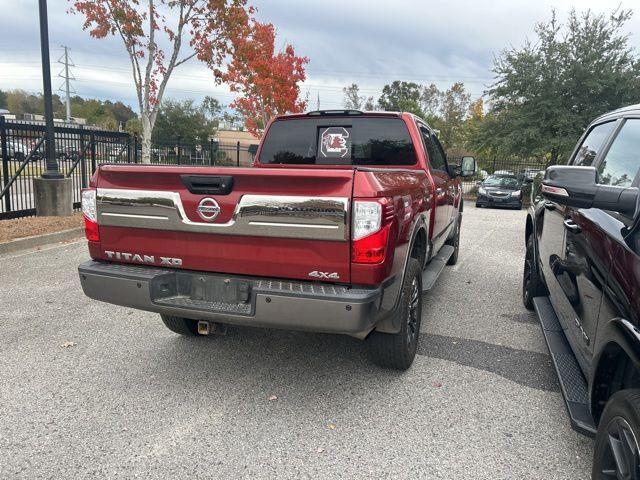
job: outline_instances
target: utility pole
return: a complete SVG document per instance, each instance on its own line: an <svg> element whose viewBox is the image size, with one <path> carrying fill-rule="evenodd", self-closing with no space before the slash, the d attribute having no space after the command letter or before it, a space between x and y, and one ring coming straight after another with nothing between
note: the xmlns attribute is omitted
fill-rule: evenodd
<svg viewBox="0 0 640 480"><path fill-rule="evenodd" d="M317 106L316 110L319 111L320 109L320 95L318 91L317 96Z"/></svg>
<svg viewBox="0 0 640 480"><path fill-rule="evenodd" d="M56 157L55 148L55 130L53 118L50 60L48 30L47 5L46 0L39 0L39 14L44 103L45 122L46 170L41 177L33 178L33 185L37 216L70 216L73 212L72 180L64 176L60 171Z"/></svg>
<svg viewBox="0 0 640 480"><path fill-rule="evenodd" d="M71 109L70 96L71 92L70 81L76 79L70 74L69 67L71 66L75 66L69 58L68 50L68 46L63 46L64 52L63 56L57 61L64 66L64 71L59 74L58 76L64 79L64 90L61 85L59 90L64 91L65 95L66 113L66 122L69 123L71 122Z"/></svg>

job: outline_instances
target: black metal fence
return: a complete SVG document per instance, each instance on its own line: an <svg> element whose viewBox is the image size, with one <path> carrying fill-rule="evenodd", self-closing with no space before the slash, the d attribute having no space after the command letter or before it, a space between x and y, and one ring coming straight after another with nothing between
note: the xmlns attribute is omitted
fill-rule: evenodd
<svg viewBox="0 0 640 480"><path fill-rule="evenodd" d="M0 139L2 166L0 170L0 220L35 215L35 199L33 193L33 178L41 175L45 170L46 142L44 138L45 124L8 120L0 115ZM88 185L90 178L99 163L139 163L142 157L141 144L137 138L124 132L105 131L79 126L69 126L55 125L56 154L61 172L73 182L74 208L80 208L80 190ZM222 144L214 140L199 144L160 143L151 145L151 163L156 164L223 166L250 166L253 160L253 149L238 142Z"/></svg>
<svg viewBox="0 0 640 480"><path fill-rule="evenodd" d="M154 142L151 149L151 163L161 164L223 166L250 166L253 161L253 153L249 147L238 142L232 143L222 143L212 140L205 143L187 144L176 142ZM142 155L138 140L133 138L136 145L134 162L138 163Z"/></svg>

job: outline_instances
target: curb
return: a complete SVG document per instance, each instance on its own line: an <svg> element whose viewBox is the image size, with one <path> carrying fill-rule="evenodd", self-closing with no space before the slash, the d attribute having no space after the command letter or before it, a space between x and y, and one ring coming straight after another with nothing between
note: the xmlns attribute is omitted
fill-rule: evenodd
<svg viewBox="0 0 640 480"><path fill-rule="evenodd" d="M65 242L81 238L84 234L84 227L81 227L72 229L41 235L17 239L4 243L0 243L0 255L9 253L13 253L25 250L61 242Z"/></svg>

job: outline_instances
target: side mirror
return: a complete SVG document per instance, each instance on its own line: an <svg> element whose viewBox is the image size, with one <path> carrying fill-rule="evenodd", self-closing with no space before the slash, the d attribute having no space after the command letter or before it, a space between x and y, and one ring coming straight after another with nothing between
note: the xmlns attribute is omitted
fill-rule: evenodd
<svg viewBox="0 0 640 480"><path fill-rule="evenodd" d="M477 167L476 161L473 156L464 156L461 163L460 170L460 177L470 177L474 175L476 171Z"/></svg>
<svg viewBox="0 0 640 480"><path fill-rule="evenodd" d="M541 189L542 196L561 205L577 208L597 208L616 212L632 217L636 213L639 196L637 188L633 187L627 188L605 185L597 183L597 170L593 167L563 166L551 166L546 170Z"/></svg>

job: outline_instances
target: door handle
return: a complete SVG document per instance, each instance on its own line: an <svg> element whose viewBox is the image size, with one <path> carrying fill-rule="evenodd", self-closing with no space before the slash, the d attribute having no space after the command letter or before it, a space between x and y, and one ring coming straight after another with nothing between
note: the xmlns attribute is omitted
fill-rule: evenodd
<svg viewBox="0 0 640 480"><path fill-rule="evenodd" d="M566 219L563 223L566 229L571 232L576 234L581 232L581 230L579 226L574 222L570 219Z"/></svg>
<svg viewBox="0 0 640 480"><path fill-rule="evenodd" d="M552 202L548 201L545 201L544 204L543 203L545 209L550 210L552 211L556 209L556 204Z"/></svg>

